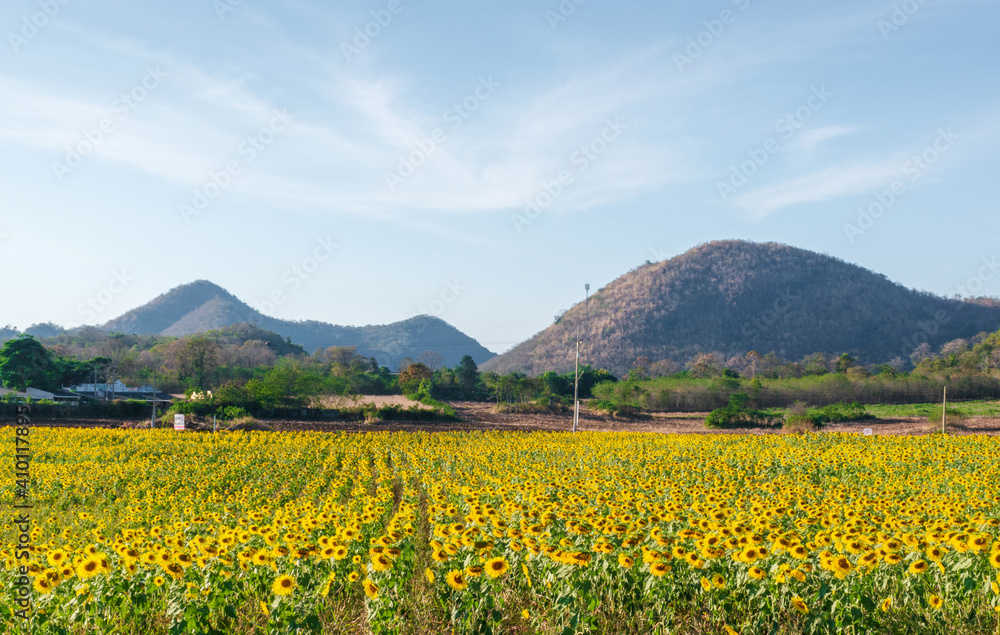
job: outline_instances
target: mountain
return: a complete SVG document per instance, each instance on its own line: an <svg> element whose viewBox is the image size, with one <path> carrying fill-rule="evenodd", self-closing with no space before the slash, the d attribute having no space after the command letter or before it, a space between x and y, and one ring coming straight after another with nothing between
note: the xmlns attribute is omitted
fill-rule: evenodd
<svg viewBox="0 0 1000 635"><path fill-rule="evenodd" d="M817 351L829 354L850 353L865 364L886 362L901 356L905 361L919 344L927 341L935 350L945 342L1000 328L1000 307L984 301L965 302L908 289L879 274L832 257L776 243L720 241L700 245L677 257L658 263L648 263L624 275L589 297L589 308L582 302L570 308L555 324L484 365L484 370L537 374L548 370L567 371L573 368L577 332L583 335L583 362L624 375L639 357L683 363L700 353L719 352L727 358L754 350L762 354L773 351L785 359L797 360Z"/></svg>
<svg viewBox="0 0 1000 635"><path fill-rule="evenodd" d="M255 310L222 288L208 281L200 280L173 289L142 306L127 312L101 326L102 330L133 334L156 334L178 336L200 333L240 323L250 323L276 332L305 348L307 352L332 346L354 346L360 355L376 357L380 364L395 367L405 357L416 359L428 351L439 353L445 366L454 366L468 353L479 365L495 355L476 341L439 318L423 315L391 324L359 327L342 326L316 321L290 321L269 317Z"/></svg>

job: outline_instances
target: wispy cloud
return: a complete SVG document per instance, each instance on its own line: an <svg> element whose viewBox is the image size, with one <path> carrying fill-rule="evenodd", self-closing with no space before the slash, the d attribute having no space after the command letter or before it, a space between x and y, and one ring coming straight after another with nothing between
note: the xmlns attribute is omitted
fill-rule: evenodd
<svg viewBox="0 0 1000 635"><path fill-rule="evenodd" d="M810 129L801 132L794 138L792 143L798 148L807 150L814 148L823 142L834 138L855 133L862 129L852 126L827 126Z"/></svg>
<svg viewBox="0 0 1000 635"><path fill-rule="evenodd" d="M800 204L821 202L839 197L862 193L883 185L900 176L903 172L902 161L897 158L880 162L866 163L854 162L830 167L780 184L758 188L737 196L733 200L738 206L750 212L753 217L761 219L787 207Z"/></svg>

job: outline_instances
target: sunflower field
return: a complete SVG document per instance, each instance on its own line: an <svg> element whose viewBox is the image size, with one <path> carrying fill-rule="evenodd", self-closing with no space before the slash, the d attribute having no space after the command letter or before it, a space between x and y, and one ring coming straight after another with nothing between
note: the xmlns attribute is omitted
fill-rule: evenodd
<svg viewBox="0 0 1000 635"><path fill-rule="evenodd" d="M21 549L12 511L15 499L14 442L0 450L0 492L5 511L0 538L0 629L10 634L353 633L860 633L999 633L1000 621L1000 437L952 436L895 437L826 434L750 436L610 433L210 433L32 428L30 549ZM30 584L30 610L20 613L13 589Z"/></svg>

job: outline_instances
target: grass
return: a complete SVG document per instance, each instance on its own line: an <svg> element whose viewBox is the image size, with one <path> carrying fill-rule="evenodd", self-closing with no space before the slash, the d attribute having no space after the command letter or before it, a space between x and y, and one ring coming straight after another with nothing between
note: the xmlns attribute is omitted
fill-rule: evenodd
<svg viewBox="0 0 1000 635"><path fill-rule="evenodd" d="M924 403L899 405L879 404L867 406L868 411L879 418L916 417L926 418L935 408L940 408L940 402L936 403ZM953 407L963 412L968 417L1000 417L1000 401L994 401L978 400L980 401L948 402L949 410Z"/></svg>

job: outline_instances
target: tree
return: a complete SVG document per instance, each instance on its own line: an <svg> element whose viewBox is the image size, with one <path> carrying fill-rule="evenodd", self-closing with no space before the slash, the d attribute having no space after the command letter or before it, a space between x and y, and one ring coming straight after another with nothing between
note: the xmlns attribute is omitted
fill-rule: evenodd
<svg viewBox="0 0 1000 635"><path fill-rule="evenodd" d="M421 383L424 379L432 380L433 374L427 366L419 362L408 365L400 374L398 380L399 386L405 394L413 394L418 391Z"/></svg>
<svg viewBox="0 0 1000 635"><path fill-rule="evenodd" d="M846 374L848 370L855 365L856 360L857 359L844 352L838 359L835 365L835 373L840 374Z"/></svg>
<svg viewBox="0 0 1000 635"><path fill-rule="evenodd" d="M418 361L426 366L432 373L441 368L443 361L443 357L437 352L428 350L424 352L419 356Z"/></svg>
<svg viewBox="0 0 1000 635"><path fill-rule="evenodd" d="M30 387L45 389L58 387L59 371L49 351L31 335L22 335L16 338L6 341L0 352L0 381L5 387L23 391Z"/></svg>
<svg viewBox="0 0 1000 635"><path fill-rule="evenodd" d="M721 372L721 364L716 355L709 353L704 353L698 355L691 363L689 368L692 376L699 378L710 378L718 376Z"/></svg>
<svg viewBox="0 0 1000 635"><path fill-rule="evenodd" d="M186 341L177 355L178 379L183 380L189 379L193 388L207 388L210 380L218 367L218 345L204 336L195 336Z"/></svg>
<svg viewBox="0 0 1000 635"><path fill-rule="evenodd" d="M244 368L251 369L261 366L271 366L275 361L277 356L270 348L268 343L260 340L253 339L245 342L236 352L236 361L241 364Z"/></svg>
<svg viewBox="0 0 1000 635"><path fill-rule="evenodd" d="M471 398L478 392L480 380L480 373L477 365L471 356L465 354L455 368L455 377L459 388L465 397Z"/></svg>
<svg viewBox="0 0 1000 635"><path fill-rule="evenodd" d="M756 350L752 350L745 354L745 366L746 372L750 372L750 380L755 379L757 374L759 365L763 357Z"/></svg>

